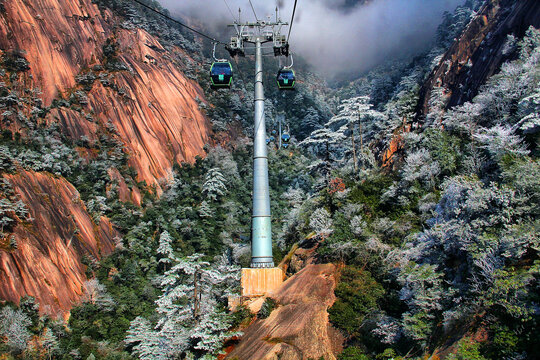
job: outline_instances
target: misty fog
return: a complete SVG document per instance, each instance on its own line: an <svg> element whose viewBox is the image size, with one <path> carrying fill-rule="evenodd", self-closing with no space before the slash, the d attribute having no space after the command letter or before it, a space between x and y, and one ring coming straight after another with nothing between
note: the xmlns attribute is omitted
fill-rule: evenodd
<svg viewBox="0 0 540 360"><path fill-rule="evenodd" d="M298 0L296 13L290 39L291 50L295 53L299 54L319 72L330 77L347 72L351 72L356 75L377 65L386 59L399 57L416 53L427 47L434 38L435 32L444 11L452 11L465 0ZM232 30L225 25L233 21L232 15L238 16L238 8L241 8L241 21L255 21L255 16L248 0L159 0L162 5L171 11L171 14L193 17L200 21L221 39L227 42ZM279 6L281 20L290 22L294 0L283 0L273 1L252 0L258 19L265 19L268 15L275 19L275 7Z"/></svg>

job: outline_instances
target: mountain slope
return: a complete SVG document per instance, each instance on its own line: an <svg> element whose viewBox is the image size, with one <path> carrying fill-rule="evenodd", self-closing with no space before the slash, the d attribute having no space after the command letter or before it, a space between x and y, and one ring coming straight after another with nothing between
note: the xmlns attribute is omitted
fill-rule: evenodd
<svg viewBox="0 0 540 360"><path fill-rule="evenodd" d="M462 104L477 95L480 88L490 76L498 72L502 63L516 57L514 45L507 42L508 35L512 35L518 39L522 38L529 26L540 27L540 2L533 0L514 1L510 0L489 0L479 11L469 24L461 35L444 55L423 85L419 93L420 98L417 116L425 117L429 111L429 102L434 88L442 88L447 99L446 105L448 108Z"/></svg>
<svg viewBox="0 0 540 360"><path fill-rule="evenodd" d="M4 53L19 52L28 62L29 69L21 80L25 88L39 88L41 92L40 98L44 107L53 105L55 100L68 99L72 96L80 97L78 115L63 107L59 107L57 116L61 118L71 118L71 123L63 129L77 141L82 135L92 140L97 136L86 126L88 113L94 122L103 125L109 123L118 130L118 135L130 157L130 163L138 173L137 179L159 187L158 180L168 175L175 162L192 161L195 156L203 154L202 148L209 140L209 124L200 110L196 98L205 99L199 85L184 76L177 61L181 58L187 63L192 61L185 52L178 48L168 51L163 48L157 39L141 29L126 29L110 10L101 10L89 0L75 2L64 0L49 0L32 3L20 0L11 0L3 3L4 10L0 23L0 48ZM74 126L80 130L73 132Z"/></svg>
<svg viewBox="0 0 540 360"><path fill-rule="evenodd" d="M97 220L103 215L101 208L110 211L116 199L141 205L143 191L160 194L162 181L169 178L174 164L193 161L197 155L204 155L203 146L210 141L210 124L198 106L205 101L202 90L196 82L186 77L183 72L195 62L186 51L174 46L165 49L158 39L144 30L130 26L124 19L90 1L45 0L39 1L7 0L0 3L0 106L2 131L2 155L7 162L0 170L32 214L31 219L13 229L5 227L2 232L2 241L8 242L13 235L18 247L1 246L0 298L16 302L24 295L36 296L43 310L53 314L59 311L67 312L81 295L81 285L86 279L83 257L96 259L113 251L112 238L119 234L104 217L98 225L90 216ZM84 202L97 205L86 208ZM73 198L80 198L74 206ZM81 235L73 235L77 228Z"/></svg>
<svg viewBox="0 0 540 360"><path fill-rule="evenodd" d="M86 278L83 258L96 261L102 256L111 253L114 248L113 238L119 236L107 218L102 217L98 223L94 222L88 214L77 190L63 178L56 178L46 173L21 171L16 175L7 175L6 178L19 198L28 206L30 221L20 223L15 227L13 234L16 245L14 249L0 249L0 298L16 302L24 295L35 296L44 311L50 314L67 313L73 304L77 302L82 292L82 286Z"/></svg>

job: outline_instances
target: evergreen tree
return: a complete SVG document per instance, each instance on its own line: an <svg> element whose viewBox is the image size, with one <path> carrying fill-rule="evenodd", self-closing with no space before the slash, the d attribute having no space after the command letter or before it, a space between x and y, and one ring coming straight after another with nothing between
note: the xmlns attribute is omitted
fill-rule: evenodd
<svg viewBox="0 0 540 360"><path fill-rule="evenodd" d="M14 354L18 354L24 351L31 336L28 328L31 324L30 318L19 309L14 311L11 307L5 306L0 312L0 340L7 345Z"/></svg>
<svg viewBox="0 0 540 360"><path fill-rule="evenodd" d="M160 353L165 358L176 357L190 352L201 355L218 353L224 340L231 335L228 330L231 324L231 317L227 312L224 306L226 297L232 294L239 276L238 268L228 265L224 257L212 265L203 259L202 254L195 254L182 259L176 260L172 268L163 275L160 280L162 294L156 302L157 324L152 328L147 320L139 317L132 322L126 338L126 343L134 345L135 352L142 358L153 359L152 354Z"/></svg>
<svg viewBox="0 0 540 360"><path fill-rule="evenodd" d="M208 200L217 201L219 197L223 196L227 190L226 184L225 186L226 181L220 170L217 168L209 169L205 177L205 181L203 185L203 193L207 195Z"/></svg>

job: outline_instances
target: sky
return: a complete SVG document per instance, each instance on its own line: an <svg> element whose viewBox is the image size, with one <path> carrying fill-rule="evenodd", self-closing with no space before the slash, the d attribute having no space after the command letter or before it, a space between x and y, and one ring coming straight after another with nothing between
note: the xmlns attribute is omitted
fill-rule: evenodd
<svg viewBox="0 0 540 360"><path fill-rule="evenodd" d="M462 4L465 0L298 0L294 22L289 42L292 52L300 55L320 73L330 78L340 74L350 72L356 75L370 69L387 60L417 53L425 48L433 41L437 27L444 11L453 11L457 6ZM255 18L248 0L158 0L173 14L194 17L206 25L210 31L221 34L220 38L224 40L232 33L224 26L232 21L232 13L237 17L238 7L242 9L241 21L253 21ZM294 0L251 0L258 18L262 19L269 15L275 20L275 7L279 6L281 20L290 22Z"/></svg>

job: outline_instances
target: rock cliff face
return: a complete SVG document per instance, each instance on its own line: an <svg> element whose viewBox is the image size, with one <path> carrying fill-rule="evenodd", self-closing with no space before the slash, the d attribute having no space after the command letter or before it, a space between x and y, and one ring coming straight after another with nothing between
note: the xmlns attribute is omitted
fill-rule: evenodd
<svg viewBox="0 0 540 360"><path fill-rule="evenodd" d="M124 145L123 151L129 155L129 163L137 172L137 179L160 190L159 180L169 176L174 162L192 162L197 155L204 155L203 146L209 141L210 125L198 105L205 100L202 90L197 83L183 76L186 64L194 61L180 48L164 49L159 40L140 29L128 29L120 24L124 21L108 10L101 9L91 0L1 0L0 5L0 56L18 52L29 62L29 70L16 74L17 81L12 83L7 75L1 79L17 93L32 100L22 101L11 119L0 118L2 127L25 136L24 126L17 123L16 111L20 111L29 118L32 111L32 101L50 109L38 126L58 125L62 135L75 141L95 142L104 128ZM106 217L97 226L90 217L75 188L64 179L45 174L22 171L6 177L30 211L33 221L17 225L14 234L18 247L14 250L0 248L0 299L16 301L23 295L35 295L47 313L66 312L80 297L81 285L86 279L83 257L94 259L113 251L112 240L116 234ZM137 187L128 188L122 174L112 167L108 174L118 185L120 200L141 204L141 193ZM93 158L93 149L80 148L81 156L89 161ZM80 99L74 103L70 99L81 95ZM112 60L120 66L110 66Z"/></svg>
<svg viewBox="0 0 540 360"><path fill-rule="evenodd" d="M420 128L430 110L429 103L432 94L435 89L441 88L446 99L446 108L462 104L473 99L487 79L498 72L503 63L515 57L516 51L509 51L505 45L509 34L519 39L523 37L529 26L540 27L540 1L536 0L489 0L478 12L465 29L461 35L444 55L423 84L419 92L419 99L415 118L411 119L397 130L391 142L384 147L378 146L376 150L380 161L383 166L393 166L395 155L400 153L402 146L401 134L409 131L413 128Z"/></svg>
<svg viewBox="0 0 540 360"><path fill-rule="evenodd" d="M49 116L49 120L59 122L64 132L77 140L83 135L91 140L95 138L95 126L109 124L115 127L130 156L130 163L138 172L138 180L159 187L158 180L168 175L174 162L192 161L196 155L204 154L202 148L209 140L209 124L199 109L196 99L205 100L201 88L193 81L186 78L170 53L163 48L157 39L140 29L128 30L119 26L120 20L107 10L100 11L92 1L46 0L39 1L7 0L2 3L5 10L0 16L0 48L3 52L12 51L23 51L24 56L29 62L30 69L25 76L25 88L41 88L43 105L48 106L56 99L66 98L82 87L76 78L93 70L93 74L104 81L94 81L85 102L81 104L83 112L91 115L97 124L90 123L82 114L63 107L54 110ZM108 41L116 46L117 60L128 70L103 72L102 68L110 54L104 54L103 47ZM189 56L180 49L173 50L189 61Z"/></svg>
<svg viewBox="0 0 540 360"><path fill-rule="evenodd" d="M429 100L434 88L442 88L448 99L447 107L459 105L474 98L485 81L499 70L501 65L515 56L515 52L509 51L505 46L508 35L513 35L518 39L523 37L526 31L531 25L540 28L540 2L536 0L489 0L479 11L476 17L471 21L462 34L445 54L428 78L421 89L417 120L421 120L429 111Z"/></svg>
<svg viewBox="0 0 540 360"><path fill-rule="evenodd" d="M56 178L49 174L22 171L16 175L9 175L5 177L12 186L14 191L27 206L32 220L26 223L19 223L13 231L17 245L16 250L0 251L0 299L18 302L22 295L34 295L42 306L41 310L50 314L66 313L81 295L81 286L86 279L85 272L86 266L81 263L84 256L89 260L97 259L113 250L113 238L118 235L107 218L102 217L98 225L92 221L76 189L63 178Z"/></svg>
<svg viewBox="0 0 540 360"><path fill-rule="evenodd" d="M336 359L336 355L342 351L343 336L329 324L327 310L335 301L334 291L336 283L335 276L337 271L334 264L310 264L289 279L270 295L280 305L265 319L258 319L246 329L240 342L226 358L242 360L255 359L265 360L276 359L298 360L312 358Z"/></svg>

